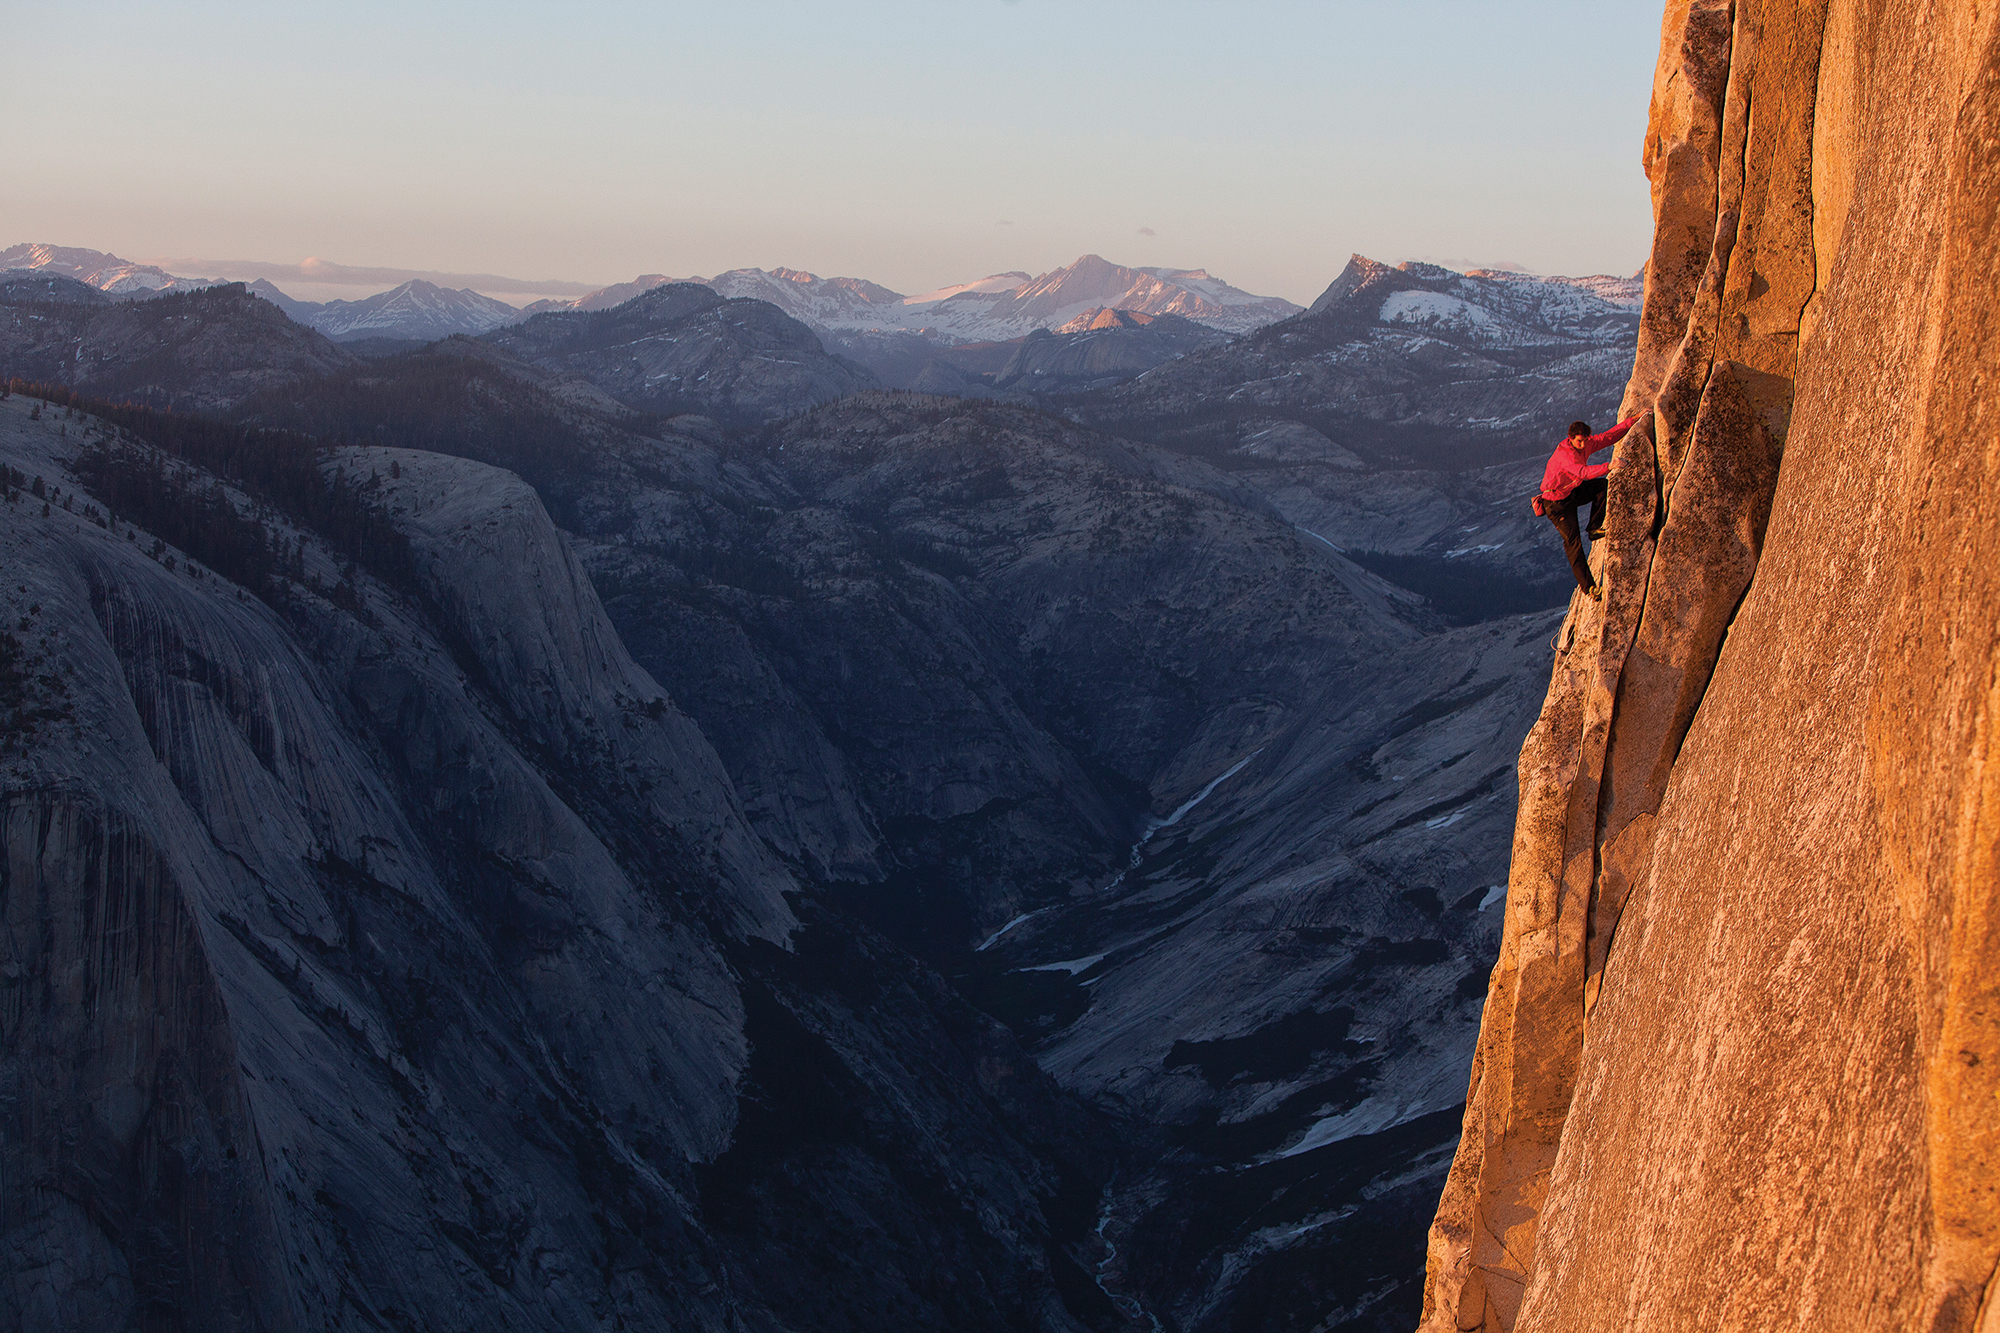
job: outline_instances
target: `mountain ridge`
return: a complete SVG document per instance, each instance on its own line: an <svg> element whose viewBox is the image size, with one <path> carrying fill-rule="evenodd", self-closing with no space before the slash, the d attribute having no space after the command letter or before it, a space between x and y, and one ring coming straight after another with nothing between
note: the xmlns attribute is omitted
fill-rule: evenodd
<svg viewBox="0 0 2000 1333"><path fill-rule="evenodd" d="M1392 466L1479 465L1532 454L1560 435L1570 419L1613 412L1639 322L1637 279L1539 278L1509 273L1464 274L1415 262L1392 266L1356 254L1309 309L1216 347L1195 350L1122 385L1100 391L1076 408L1087 420L1216 458L1243 450L1243 422L1290 418L1355 454L1377 456Z"/></svg>
<svg viewBox="0 0 2000 1333"><path fill-rule="evenodd" d="M680 279L713 287L724 295L766 300L822 332L907 330L953 343L1004 341L1063 323L1092 308L1108 306L1148 314L1176 314L1230 333L1242 333L1297 312L1300 308L1280 298L1255 296L1225 284L1202 269L1125 268L1088 253L1068 266L1033 276L1015 271L910 297L861 278L824 278L795 269L736 269L707 278ZM609 295L636 286L677 280L649 275L574 300L538 303L529 310L600 308Z"/></svg>
<svg viewBox="0 0 2000 1333"><path fill-rule="evenodd" d="M307 302L290 298L265 278L248 284L247 290L278 305L293 321L312 327L338 342L373 336L427 342L459 334L480 334L521 321L520 309L468 289L452 291L420 279L412 279L390 290L352 301Z"/></svg>
<svg viewBox="0 0 2000 1333"><path fill-rule="evenodd" d="M0 251L0 270L21 269L52 272L80 280L110 295L125 298L142 298L168 292L185 292L219 284L217 280L179 277L153 265L134 263L106 253L83 248L24 243Z"/></svg>
<svg viewBox="0 0 2000 1333"><path fill-rule="evenodd" d="M867 368L827 351L812 329L765 301L726 297L701 283L665 283L605 311L545 311L488 334L485 340L535 364L587 380L633 409L665 412L696 410L731 418L780 416L879 383Z"/></svg>
<svg viewBox="0 0 2000 1333"><path fill-rule="evenodd" d="M65 300L45 287L74 280L58 277L0 284L0 368L10 377L65 384L104 396L193 411L225 411L251 395L354 367L360 359L314 330L295 323L272 304L249 294L241 283L206 286L185 291L151 292L146 299Z"/></svg>
<svg viewBox="0 0 2000 1333"><path fill-rule="evenodd" d="M863 278L823 277L798 269L734 269L709 278L676 279L657 272L567 298L545 298L518 309L469 287L453 290L415 275L386 291L355 300L305 301L292 298L262 271L247 284L250 291L277 304L293 317L340 340L372 336L426 341L459 333L479 334L547 311L607 309L662 284L684 281L710 286L725 296L766 300L825 335L908 331L945 345L1011 341L1039 328L1060 329L1095 309L1113 309L1148 315L1175 314L1229 334L1243 335L1301 313L1301 308L1280 298L1254 296L1217 279L1205 269L1127 268L1088 253L1067 266L1034 276L1016 270L910 297ZM219 280L186 278L87 249L22 243L0 253L0 267L59 272L117 296L134 297L220 284ZM1634 281L1614 278L1548 279L1483 270L1463 276L1482 280L1564 284L1621 305L1638 303ZM1420 285L1433 266L1406 264L1396 271ZM1342 295L1338 279L1309 309L1315 313Z"/></svg>

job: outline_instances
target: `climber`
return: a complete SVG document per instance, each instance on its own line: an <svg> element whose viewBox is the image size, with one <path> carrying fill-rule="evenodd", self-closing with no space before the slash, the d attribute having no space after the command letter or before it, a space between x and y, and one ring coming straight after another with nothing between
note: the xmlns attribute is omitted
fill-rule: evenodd
<svg viewBox="0 0 2000 1333"><path fill-rule="evenodd" d="M1545 469L1541 490L1531 503L1536 513L1548 518L1562 536L1564 551L1580 589L1594 600L1603 596L1589 569L1577 520L1578 507L1589 501L1588 535L1593 542L1603 536L1603 513L1610 463L1589 465L1589 456L1615 445L1635 423L1635 416L1600 434L1592 435L1587 422L1573 421L1564 440L1557 445Z"/></svg>

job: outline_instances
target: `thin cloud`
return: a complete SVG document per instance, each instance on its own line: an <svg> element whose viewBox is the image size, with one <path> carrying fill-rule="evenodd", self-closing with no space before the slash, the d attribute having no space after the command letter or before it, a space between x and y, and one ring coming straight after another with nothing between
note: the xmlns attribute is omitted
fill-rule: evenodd
<svg viewBox="0 0 2000 1333"><path fill-rule="evenodd" d="M1000 219L995 222L995 226L1010 227L1016 224L1010 219Z"/></svg>
<svg viewBox="0 0 2000 1333"><path fill-rule="evenodd" d="M1137 234L1149 237L1153 237L1157 235L1156 231L1152 227L1142 227L1137 229Z"/></svg>
<svg viewBox="0 0 2000 1333"><path fill-rule="evenodd" d="M307 282L315 284L386 287L417 279L445 287L557 296L576 296L598 289L585 282L553 280L528 280L483 273L467 273L368 266L350 266L311 257L295 265L262 261L168 257L153 261L173 272L198 273L205 277L250 280L262 278L276 282Z"/></svg>
<svg viewBox="0 0 2000 1333"><path fill-rule="evenodd" d="M1462 273L1475 270L1498 271L1523 274L1531 274L1535 271L1522 264L1509 260L1484 260L1445 256L1419 256L1414 262L1431 264Z"/></svg>

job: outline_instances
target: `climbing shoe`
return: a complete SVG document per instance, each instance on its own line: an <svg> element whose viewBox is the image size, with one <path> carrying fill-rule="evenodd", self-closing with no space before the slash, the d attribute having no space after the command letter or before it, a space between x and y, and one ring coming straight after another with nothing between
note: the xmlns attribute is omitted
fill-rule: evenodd
<svg viewBox="0 0 2000 1333"><path fill-rule="evenodd" d="M1595 541L1604 538L1604 529L1601 527L1596 527L1588 530L1586 534L1590 540Z"/></svg>

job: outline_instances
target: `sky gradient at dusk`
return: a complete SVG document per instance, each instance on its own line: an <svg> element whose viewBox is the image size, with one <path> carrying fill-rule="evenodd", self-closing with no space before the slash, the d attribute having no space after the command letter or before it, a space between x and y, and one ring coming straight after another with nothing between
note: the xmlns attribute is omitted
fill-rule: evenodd
<svg viewBox="0 0 2000 1333"><path fill-rule="evenodd" d="M1643 260L1651 225L1639 143L1658 40L1658 7L1629 0L1591 3L1219 4L953 0L865 4L531 4L151 5L75 0L19 10L0 108L17 129L0 217L0 247L24 240L86 246L137 259L191 256L394 266L600 282L781 265L869 278L910 293L1009 269L1044 272L1089 251L1132 265L1204 266L1239 287L1307 302L1353 253L1567 273L1632 272Z"/></svg>

